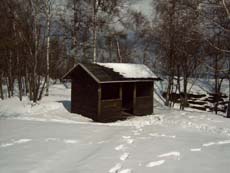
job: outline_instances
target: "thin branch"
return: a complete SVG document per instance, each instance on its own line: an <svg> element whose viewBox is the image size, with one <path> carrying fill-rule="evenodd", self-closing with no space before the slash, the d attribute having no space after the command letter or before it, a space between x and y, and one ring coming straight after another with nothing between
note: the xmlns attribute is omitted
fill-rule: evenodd
<svg viewBox="0 0 230 173"><path fill-rule="evenodd" d="M226 0L222 0L222 2L228 17L230 20L230 12L228 8L227 9L227 5L225 1Z"/></svg>
<svg viewBox="0 0 230 173"><path fill-rule="evenodd" d="M230 53L230 50L223 49L218 47L215 45L210 41L206 39L206 40L209 44L209 45L218 51L225 53Z"/></svg>

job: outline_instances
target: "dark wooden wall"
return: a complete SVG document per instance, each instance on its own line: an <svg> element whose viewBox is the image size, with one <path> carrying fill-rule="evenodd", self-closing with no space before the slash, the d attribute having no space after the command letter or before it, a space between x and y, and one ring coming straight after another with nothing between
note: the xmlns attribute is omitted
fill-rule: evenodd
<svg viewBox="0 0 230 173"><path fill-rule="evenodd" d="M79 66L76 70L73 77L72 78L72 82L71 101L71 112L81 114L87 117L91 118L96 121L97 121L98 103L98 84Z"/></svg>
<svg viewBox="0 0 230 173"><path fill-rule="evenodd" d="M101 103L101 112L100 119L105 122L116 121L114 120L122 119L122 100L120 99L116 99L118 100L102 100Z"/></svg>
<svg viewBox="0 0 230 173"><path fill-rule="evenodd" d="M152 114L153 112L153 82L141 82L136 84L136 98L134 98L134 105L133 114L136 115L145 115ZM141 90L143 91L140 91Z"/></svg>
<svg viewBox="0 0 230 173"><path fill-rule="evenodd" d="M123 118L121 117L122 113L122 96L121 98L122 92L121 84L117 83L113 83L115 84L102 84L101 86L102 90L101 91L102 95L102 99L100 103L100 116L99 114L101 121L107 122L117 120Z"/></svg>

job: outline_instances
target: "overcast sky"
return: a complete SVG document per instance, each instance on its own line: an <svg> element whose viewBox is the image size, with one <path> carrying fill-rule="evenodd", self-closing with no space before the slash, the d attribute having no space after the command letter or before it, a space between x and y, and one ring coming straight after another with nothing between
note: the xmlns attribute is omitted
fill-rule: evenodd
<svg viewBox="0 0 230 173"><path fill-rule="evenodd" d="M144 15L151 16L152 14L152 8L151 4L152 0L137 0L133 1L135 0L130 0L130 2L134 2L132 6L132 8L137 9L135 10L141 11Z"/></svg>
<svg viewBox="0 0 230 173"><path fill-rule="evenodd" d="M136 11L141 11L144 15L151 16L152 14L152 9L151 2L154 0L129 0L131 5L131 8L138 10ZM66 0L55 0L59 3L64 4L66 3Z"/></svg>

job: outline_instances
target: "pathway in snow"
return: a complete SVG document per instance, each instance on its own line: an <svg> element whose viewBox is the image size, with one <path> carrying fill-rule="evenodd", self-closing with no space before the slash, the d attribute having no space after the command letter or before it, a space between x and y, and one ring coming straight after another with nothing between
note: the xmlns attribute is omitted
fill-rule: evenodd
<svg viewBox="0 0 230 173"><path fill-rule="evenodd" d="M120 156L120 158L119 158L122 163L116 163L114 167L112 167L109 171L109 173L131 173L132 171L133 170L129 168L123 169L122 168L122 167L125 161L129 158L130 154L131 153L126 152L128 148L129 145L133 144L134 141L135 140L130 137L132 136L122 136L121 138L124 143L123 143L119 145L114 148L117 151L123 151L123 152ZM140 132L139 128L138 130L133 131L134 135L140 135L139 130Z"/></svg>

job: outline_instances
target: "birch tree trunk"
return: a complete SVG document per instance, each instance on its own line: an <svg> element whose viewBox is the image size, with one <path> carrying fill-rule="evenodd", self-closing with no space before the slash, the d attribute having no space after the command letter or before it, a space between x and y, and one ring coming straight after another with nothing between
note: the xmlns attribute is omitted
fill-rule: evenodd
<svg viewBox="0 0 230 173"><path fill-rule="evenodd" d="M37 89L38 81L37 83L38 78L37 74L38 58L38 48L39 44L38 37L38 30L37 26L38 22L37 20L38 10L37 4L34 4L35 13L34 18L34 37L35 41L34 44L35 48L34 53L34 60L33 69L33 73L32 77L34 77L30 80L32 80L32 88L33 98L33 102L36 103L37 101Z"/></svg>
<svg viewBox="0 0 230 173"><path fill-rule="evenodd" d="M118 39L116 39L117 51L117 52L119 63L122 63L123 61L120 50L120 45Z"/></svg>
<svg viewBox="0 0 230 173"><path fill-rule="evenodd" d="M97 0L94 0L93 3L93 62L96 63L97 59Z"/></svg>
<svg viewBox="0 0 230 173"><path fill-rule="evenodd" d="M76 25L77 27L78 17L77 11L78 9L78 5L76 0L74 0L73 3L74 17L73 22L73 26L72 41L72 48L74 51L74 64L78 63L77 62L77 46L78 36Z"/></svg>
<svg viewBox="0 0 230 173"><path fill-rule="evenodd" d="M3 89L3 72L0 72L0 97L3 101L4 98Z"/></svg>
<svg viewBox="0 0 230 173"><path fill-rule="evenodd" d="M9 55L8 70L8 97L11 98L9 97L13 96L14 92L13 94L13 82L12 67L12 53L10 49L9 52L10 50Z"/></svg>
<svg viewBox="0 0 230 173"><path fill-rule="evenodd" d="M227 118L230 118L230 56L229 59L229 63L228 67L229 65L228 69L229 67L228 72L228 79L229 85L228 83L229 87L229 94L228 98L229 96L228 101L227 114Z"/></svg>

